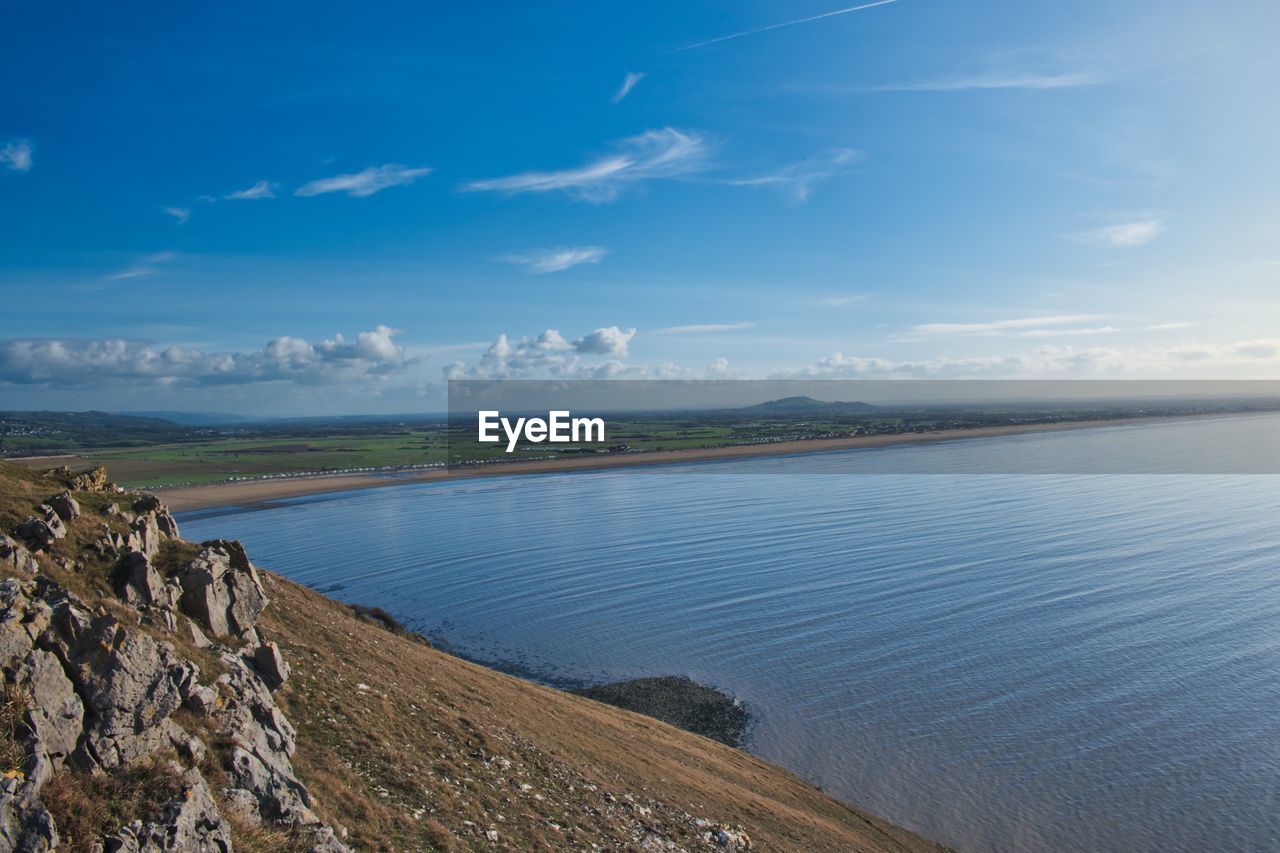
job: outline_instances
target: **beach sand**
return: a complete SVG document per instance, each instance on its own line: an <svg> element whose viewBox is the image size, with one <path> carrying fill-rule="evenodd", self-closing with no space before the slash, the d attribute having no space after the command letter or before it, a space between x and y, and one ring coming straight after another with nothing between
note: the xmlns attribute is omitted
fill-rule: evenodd
<svg viewBox="0 0 1280 853"><path fill-rule="evenodd" d="M552 460L486 464L472 467L455 467L397 474L361 474L333 475L188 486L152 490L175 512L226 506L245 506L317 494L438 481L527 474L593 470L832 451L1111 426L1171 419L1161 418L1130 418L1049 424L1009 425L929 432L844 438L803 440L752 445L585 456Z"/></svg>

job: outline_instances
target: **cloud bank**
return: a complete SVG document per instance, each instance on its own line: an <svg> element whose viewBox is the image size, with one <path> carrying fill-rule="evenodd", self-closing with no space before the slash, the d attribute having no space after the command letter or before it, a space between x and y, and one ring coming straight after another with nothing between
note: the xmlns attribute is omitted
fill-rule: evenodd
<svg viewBox="0 0 1280 853"><path fill-rule="evenodd" d="M314 343L287 335L271 339L261 350L249 352L209 352L178 346L159 347L142 342L123 339L15 339L0 341L0 384L73 387L97 387L104 384L144 382L163 387L229 385L285 381L309 385L345 381L369 381L388 376L416 361L392 340L397 331L382 324L349 340L340 335Z"/></svg>
<svg viewBox="0 0 1280 853"><path fill-rule="evenodd" d="M499 335L476 364L468 365L459 361L444 367L445 379L505 379L543 377L574 378L613 378L624 372L624 365L618 360L628 356L628 344L637 332L634 328L624 330L617 326L602 327L570 342L557 330L547 330L535 337L525 337L513 342L504 334Z"/></svg>

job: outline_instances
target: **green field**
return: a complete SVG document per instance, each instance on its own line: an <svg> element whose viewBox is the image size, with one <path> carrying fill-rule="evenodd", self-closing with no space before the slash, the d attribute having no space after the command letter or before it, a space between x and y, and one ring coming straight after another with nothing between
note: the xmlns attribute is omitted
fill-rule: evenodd
<svg viewBox="0 0 1280 853"><path fill-rule="evenodd" d="M461 418L451 427L441 418L405 416L396 419L334 418L207 426L184 426L163 420L96 413L0 412L0 456L17 457L37 452L62 456L25 461L33 466L104 464L113 480L129 487L158 487L289 476L402 471L445 466L555 459L583 453L638 453L819 439L929 432L1015 424L1045 424L1129 417L1161 417L1279 410L1280 400L1182 401L1164 403L971 407L939 406L840 413L829 409L838 405L792 397L813 411L764 413L746 410L621 415L607 418L604 443L583 445L522 442L509 454L505 443L478 443L474 419Z"/></svg>

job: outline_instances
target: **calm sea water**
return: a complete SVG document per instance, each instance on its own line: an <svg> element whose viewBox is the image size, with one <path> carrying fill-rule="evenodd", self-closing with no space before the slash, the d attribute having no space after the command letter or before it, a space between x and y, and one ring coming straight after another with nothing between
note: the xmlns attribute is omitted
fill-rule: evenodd
<svg viewBox="0 0 1280 853"><path fill-rule="evenodd" d="M756 460L648 473L621 471L406 486L327 496L234 514L189 514L179 519L187 536L242 538L255 562L345 599L384 607L415 627L441 632L466 655L523 666L546 677L597 680L676 673L725 688L753 713L748 748L878 815L966 850L1278 850L1280 835L1280 475L993 475L1011 455L1124 462L1139 447L1163 446L1178 460L1195 453L1259 454L1280 432L1280 419L1274 417L1105 429L823 455L820 467L887 471L952 470L945 474L813 475L814 460Z"/></svg>

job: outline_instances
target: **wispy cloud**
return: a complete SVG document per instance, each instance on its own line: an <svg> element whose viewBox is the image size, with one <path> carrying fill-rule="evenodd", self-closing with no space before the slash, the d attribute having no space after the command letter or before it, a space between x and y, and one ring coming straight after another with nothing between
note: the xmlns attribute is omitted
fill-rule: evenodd
<svg viewBox="0 0 1280 853"><path fill-rule="evenodd" d="M275 198L273 190L276 185L266 180L262 180L245 189L233 192L222 197L227 200L251 200Z"/></svg>
<svg viewBox="0 0 1280 853"><path fill-rule="evenodd" d="M367 197L389 187L411 184L418 178L431 173L432 169L428 167L411 168L400 164L385 164L379 167L371 167L358 173L337 175L333 177L312 181L295 190L294 195L306 197L335 192L344 192L351 197Z"/></svg>
<svg viewBox="0 0 1280 853"><path fill-rule="evenodd" d="M843 15L893 3L898 0L876 0L878 1L839 9L816 15L777 23L709 39L675 49L671 53L680 52L708 46L714 44L770 31Z"/></svg>
<svg viewBox="0 0 1280 853"><path fill-rule="evenodd" d="M596 246L541 249L533 252L505 256L500 260L526 266L532 273L541 274L563 271L578 265L599 263L607 253L607 248Z"/></svg>
<svg viewBox="0 0 1280 853"><path fill-rule="evenodd" d="M753 177L727 180L727 184L735 186L772 186L778 188L792 201L801 202L806 200L817 182L845 173L857 162L862 159L861 153L852 149L836 148L821 152L813 157L783 167L772 173Z"/></svg>
<svg viewBox="0 0 1280 853"><path fill-rule="evenodd" d="M1115 224L1081 234L1075 236L1086 241L1117 248L1134 248L1146 245L1167 229L1164 222L1157 218L1140 220Z"/></svg>
<svg viewBox="0 0 1280 853"><path fill-rule="evenodd" d="M1099 85L1109 81L1109 75L1097 71L1043 72L992 71L973 75L965 75L918 81L893 83L851 89L848 91L877 92L953 92L991 90L1044 90L1067 89Z"/></svg>
<svg viewBox="0 0 1280 853"><path fill-rule="evenodd" d="M116 273L106 276L106 280L113 281L125 280L150 276L162 271L163 267L174 260L177 256L175 252L165 251L146 255L138 262Z"/></svg>
<svg viewBox="0 0 1280 853"><path fill-rule="evenodd" d="M28 140L19 138L6 141L0 148L0 161L8 170L26 173L31 169L33 164L33 144Z"/></svg>
<svg viewBox="0 0 1280 853"><path fill-rule="evenodd" d="M862 293L849 294L826 297L818 300L819 304L831 307L843 307L862 302L870 298L870 294Z"/></svg>
<svg viewBox="0 0 1280 853"><path fill-rule="evenodd" d="M177 207L166 207L162 211L176 220L178 225L183 225L189 220L191 213L190 209Z"/></svg>
<svg viewBox="0 0 1280 853"><path fill-rule="evenodd" d="M616 142L617 152L576 168L547 172L533 171L500 178L471 182L462 188L469 191L497 191L509 194L560 191L589 202L602 202L614 199L623 188L646 180L674 178L704 168L709 146L700 134L666 128L651 131Z"/></svg>
<svg viewBox="0 0 1280 853"><path fill-rule="evenodd" d="M753 328L755 324L750 322L739 322L737 323L723 323L697 324L667 327L654 330L648 334L659 335L677 335L715 333L743 330Z"/></svg>
<svg viewBox="0 0 1280 853"><path fill-rule="evenodd" d="M1077 314L1028 317L977 323L935 323L915 325L908 328L911 333L919 335L985 335L1008 336L1039 336L1038 334L1028 335L1028 331L1037 333L1043 328L1083 323L1096 322L1105 318L1098 315Z"/></svg>
<svg viewBox="0 0 1280 853"><path fill-rule="evenodd" d="M1169 322L1167 323L1152 324L1143 327L1143 331L1165 331L1180 330L1192 327L1194 325L1189 322Z"/></svg>
<svg viewBox="0 0 1280 853"><path fill-rule="evenodd" d="M621 102L646 75L644 72L628 72L625 77L621 85L611 100L614 104Z"/></svg>

